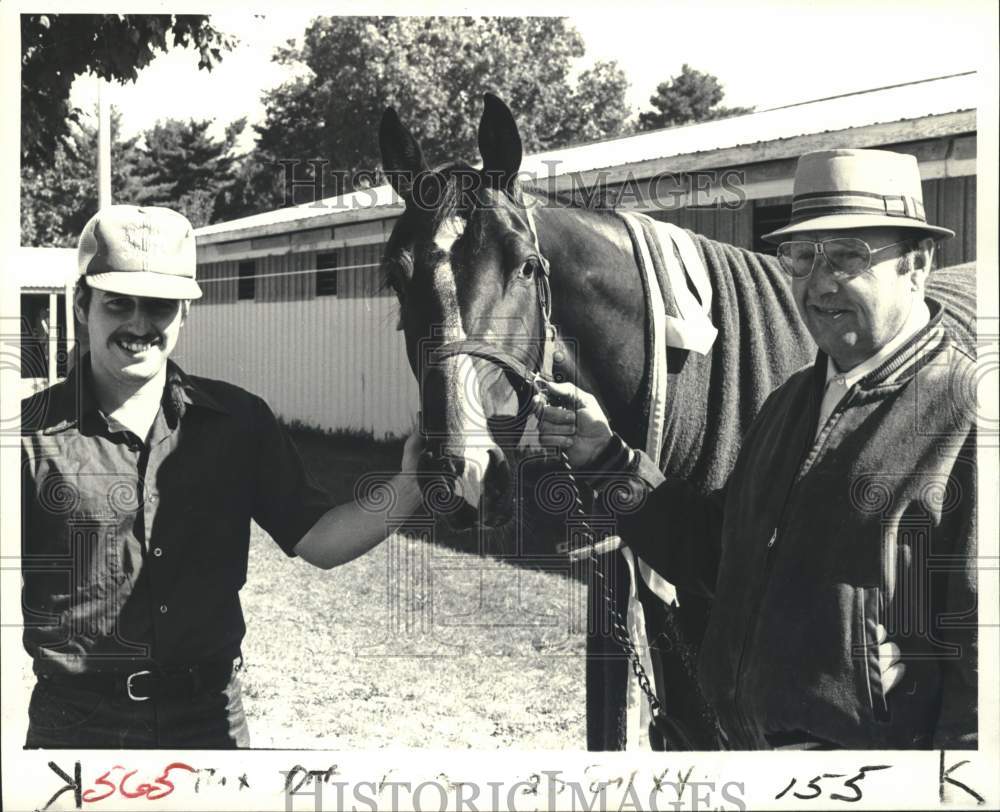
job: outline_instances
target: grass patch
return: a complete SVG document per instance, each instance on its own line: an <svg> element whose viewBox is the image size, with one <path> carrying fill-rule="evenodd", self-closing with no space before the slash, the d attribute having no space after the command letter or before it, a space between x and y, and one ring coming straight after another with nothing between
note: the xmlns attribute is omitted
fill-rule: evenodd
<svg viewBox="0 0 1000 812"><path fill-rule="evenodd" d="M246 642L245 703L254 747L351 749L393 747L500 749L581 749L585 748L584 631L580 627L586 597L583 585L560 572L522 566L476 554L486 542L474 535L436 532L431 543L395 534L370 553L342 567L324 572L283 554L262 530L253 526L248 581L241 593L248 627ZM366 472L398 470L404 440L377 441L354 433L334 433L293 425L290 432L311 474L341 502L352 498L355 480Z"/></svg>

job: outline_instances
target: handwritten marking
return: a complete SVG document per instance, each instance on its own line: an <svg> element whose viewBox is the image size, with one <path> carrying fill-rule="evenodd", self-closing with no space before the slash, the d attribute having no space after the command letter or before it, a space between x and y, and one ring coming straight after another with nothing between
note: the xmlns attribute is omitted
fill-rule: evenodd
<svg viewBox="0 0 1000 812"><path fill-rule="evenodd" d="M82 804L81 796L82 792L81 783L81 764L79 761L75 762L74 771L74 778L70 778L54 761L50 761L47 766L67 783L53 795L42 809L46 810L60 797L67 791L74 791L75 805L77 809L81 808Z"/></svg>
<svg viewBox="0 0 1000 812"><path fill-rule="evenodd" d="M941 802L945 802L945 789L946 783L953 785L961 789L977 800L980 805L985 803L985 799L970 787L956 779L950 777L952 772L970 762L967 758L954 764L946 770L945 767L945 753L943 749L940 753L939 786L939 797Z"/></svg>
<svg viewBox="0 0 1000 812"><path fill-rule="evenodd" d="M842 782L844 787L849 787L854 793L854 798L834 792L827 796L833 800L838 800L852 803L856 802L862 798L862 790L856 783L864 778L866 773L879 770L889 769L891 765L872 765L861 767L858 773L846 781ZM843 778L845 774L826 774L816 775L805 785L812 790L812 794L804 794L796 791L792 793L796 798L803 800L813 800L821 796L823 791L819 783L826 779ZM775 796L775 800L781 799L785 795L796 785L798 778L792 778L791 782Z"/></svg>

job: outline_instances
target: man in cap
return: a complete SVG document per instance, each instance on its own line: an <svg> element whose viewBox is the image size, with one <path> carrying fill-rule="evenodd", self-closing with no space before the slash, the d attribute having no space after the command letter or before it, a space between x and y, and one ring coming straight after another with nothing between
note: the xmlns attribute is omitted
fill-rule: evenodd
<svg viewBox="0 0 1000 812"><path fill-rule="evenodd" d="M337 506L312 482L287 434L263 400L233 385L184 374L170 359L198 288L193 230L184 216L162 207L110 206L91 218L80 237L75 311L88 336L90 349L64 381L22 402L22 551L24 642L38 679L30 702L27 747L134 748L249 747L238 676L245 627L238 594L246 578L251 518L261 525L286 553L326 569L368 551L387 535L386 515L356 502ZM404 451L403 471L392 480L398 511L409 514L419 505L419 490L414 483L415 441L412 437Z"/></svg>
<svg viewBox="0 0 1000 812"><path fill-rule="evenodd" d="M917 161L911 156L876 150L837 150L805 154L796 168L791 224L767 235L790 279L799 313L820 349L816 360L772 393L749 430L727 485L706 498L682 480L665 480L649 459L612 433L595 398L568 384L554 384L539 403L541 440L565 450L572 465L592 471L632 475L632 502L617 522L621 539L667 579L714 599L698 663L699 684L718 714L729 748L975 748L977 740L976 555L976 431L967 391L975 362L943 326L943 305L923 295L936 240L954 233L925 221Z"/></svg>

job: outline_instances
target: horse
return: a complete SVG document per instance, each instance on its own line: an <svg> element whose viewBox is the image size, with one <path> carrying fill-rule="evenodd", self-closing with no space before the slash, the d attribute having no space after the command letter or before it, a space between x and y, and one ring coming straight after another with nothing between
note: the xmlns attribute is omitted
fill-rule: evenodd
<svg viewBox="0 0 1000 812"><path fill-rule="evenodd" d="M423 481L437 482L437 504L451 528L505 527L515 513L517 447L529 423L535 382L555 360L559 375L595 395L614 429L633 447L643 447L650 416L645 413L651 356L647 333L644 284L633 238L622 217L612 210L583 206L565 196L518 182L523 147L512 112L500 99L488 93L477 133L482 168L456 160L431 169L418 143L391 107L382 116L378 135L384 173L405 205L386 245L382 266L386 282L397 294L408 359L419 386L426 447L418 468ZM774 257L731 246L689 232L712 283L711 319L720 332L707 354L671 347L667 353L667 394L661 465L665 475L684 477L706 493L722 486L736 460L741 438L769 393L815 357L816 347L798 315L788 281ZM651 649L656 693L648 701L661 704L668 725L650 732L652 747L667 749L718 749L725 746L721 731L694 678L693 660L707 621L709 603L680 590L673 606L660 601L641 579L636 579ZM621 633L629 576L617 551L598 557L588 573L587 744L592 751L625 747L625 698L631 652Z"/></svg>

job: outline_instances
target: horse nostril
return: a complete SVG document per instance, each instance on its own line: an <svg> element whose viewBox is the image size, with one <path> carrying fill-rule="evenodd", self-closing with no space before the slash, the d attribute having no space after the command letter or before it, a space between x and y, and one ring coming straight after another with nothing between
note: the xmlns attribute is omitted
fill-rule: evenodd
<svg viewBox="0 0 1000 812"><path fill-rule="evenodd" d="M511 482L510 468L501 449L495 447L488 450L489 463L485 478L485 483L488 494L495 498L501 498L508 494Z"/></svg>

